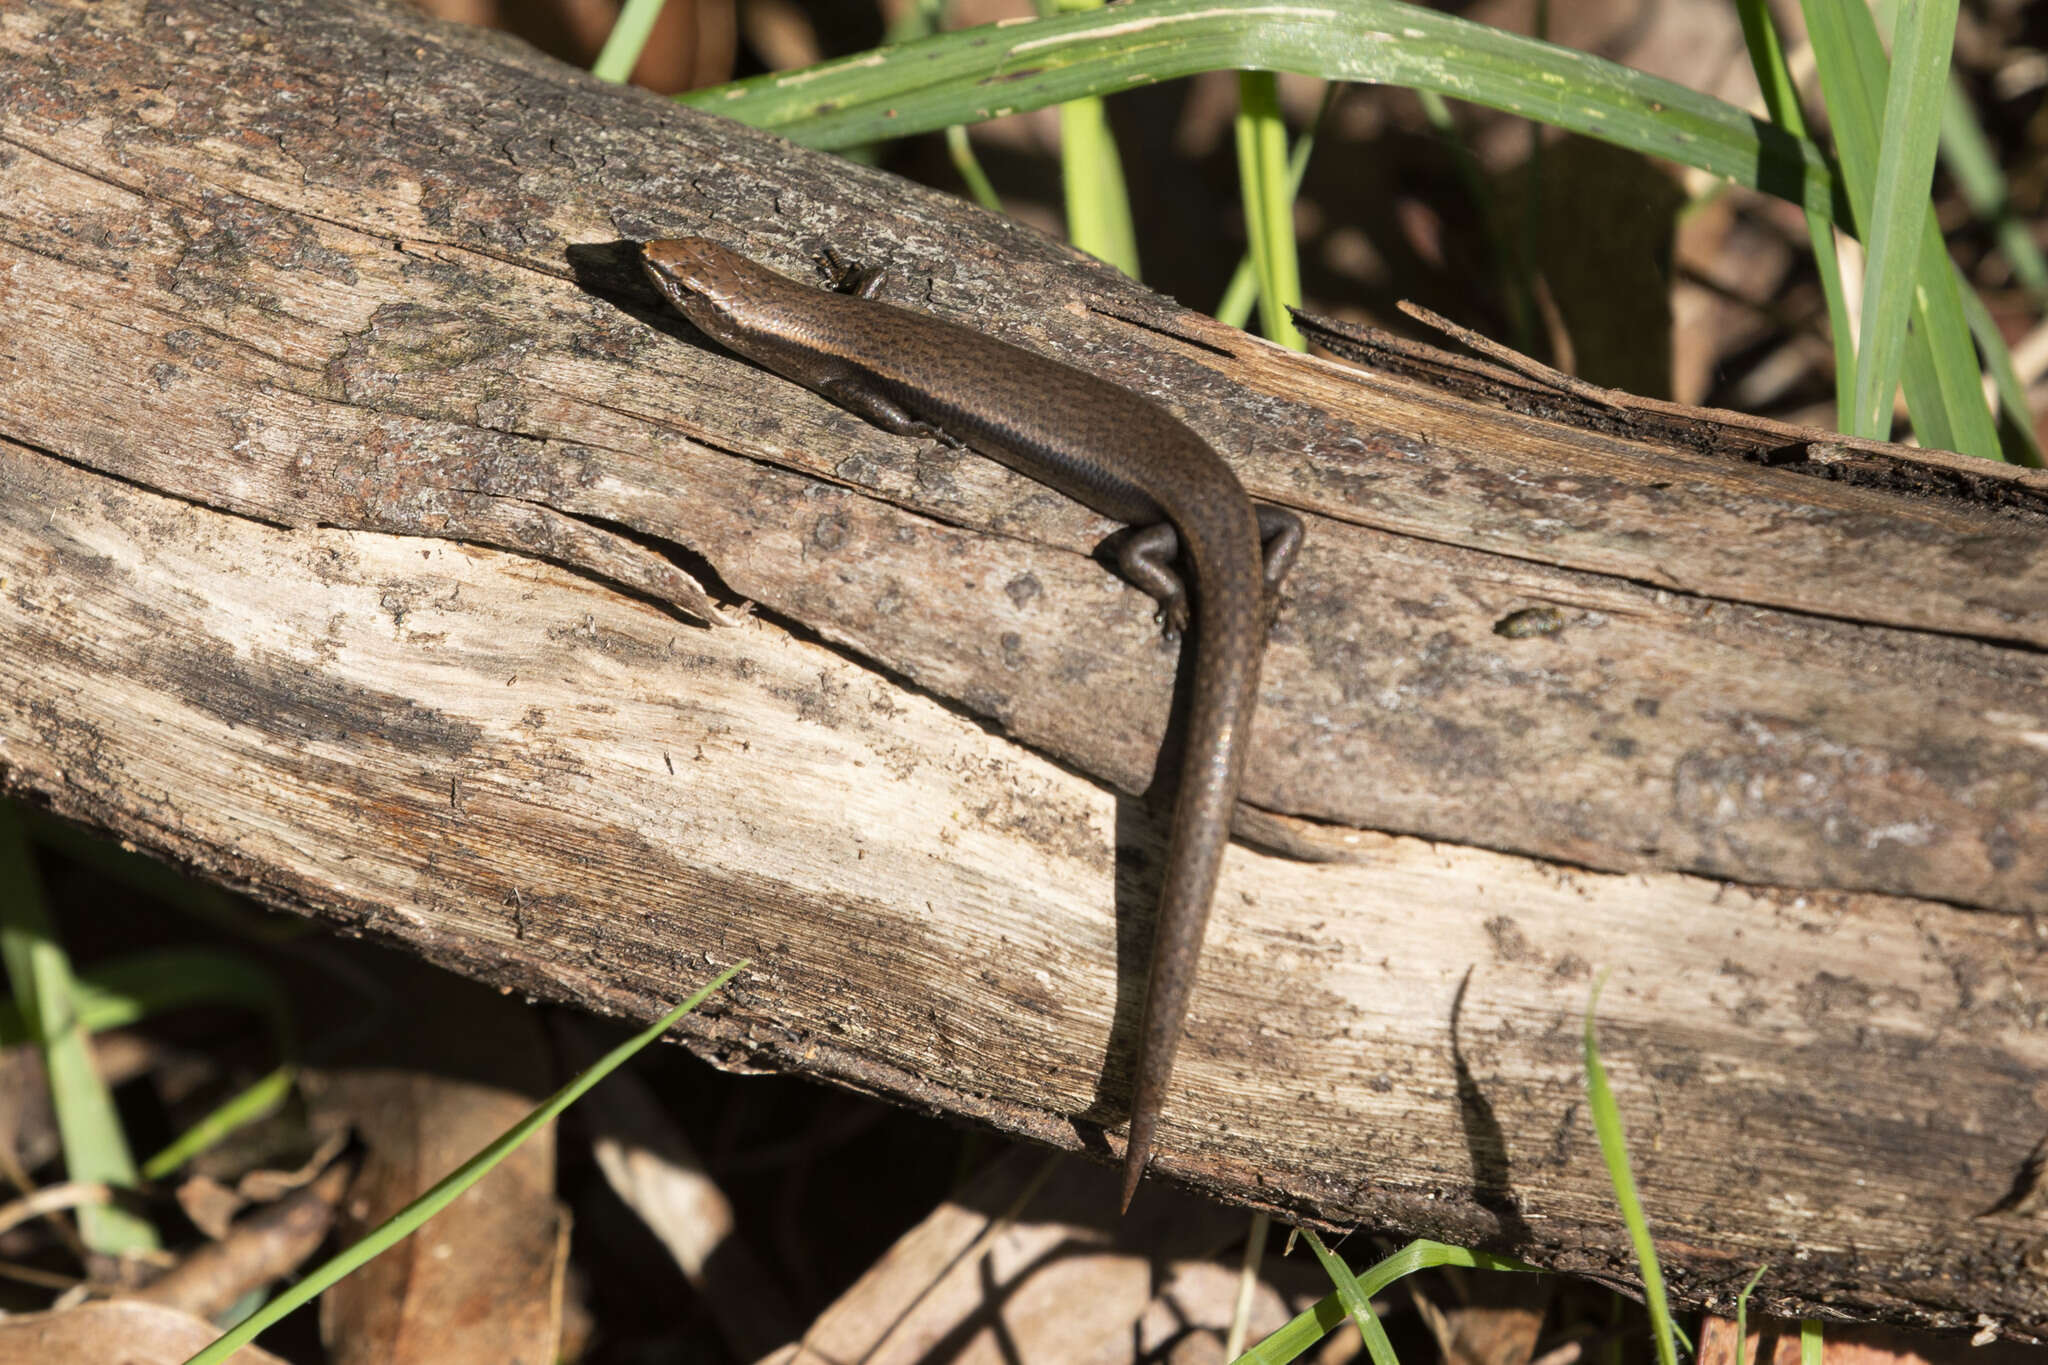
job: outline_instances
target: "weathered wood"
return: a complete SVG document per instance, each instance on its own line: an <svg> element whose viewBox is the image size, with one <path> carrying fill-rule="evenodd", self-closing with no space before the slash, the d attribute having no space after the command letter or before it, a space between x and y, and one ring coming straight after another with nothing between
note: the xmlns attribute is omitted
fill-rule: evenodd
<svg viewBox="0 0 2048 1365"><path fill-rule="evenodd" d="M638 1015L742 955L759 965L690 1036L723 1060L799 1068L1065 1146L1105 1149L1096 1124L1119 1121L1158 854L1155 819L1109 792L1150 783L1175 665L1142 598L1092 558L1106 525L981 459L892 437L700 344L636 285L617 238L711 230L791 269L824 244L888 261L897 293L1162 395L1236 461L1257 494L1307 513L1310 537L1275 634L1247 795L1263 840L1343 856L1320 866L1233 848L1158 1165L1206 1189L1302 1215L1490 1244L1564 1267L1625 1274L1626 1255L1580 1105L1575 1041L1594 966L1616 967L1601 1013L1649 1200L1685 1297L1724 1303L1763 1259L1775 1308L2048 1328L2032 1213L1976 1217L2013 1191L2048 1120L2038 1006L2048 982L2031 916L2048 903L2047 481L1941 456L1742 428L1568 425L1569 404L1458 396L1281 352L1180 310L1045 240L945 199L374 4L37 1L0 21L0 768L8 787L284 904L386 936L493 982Z"/></svg>

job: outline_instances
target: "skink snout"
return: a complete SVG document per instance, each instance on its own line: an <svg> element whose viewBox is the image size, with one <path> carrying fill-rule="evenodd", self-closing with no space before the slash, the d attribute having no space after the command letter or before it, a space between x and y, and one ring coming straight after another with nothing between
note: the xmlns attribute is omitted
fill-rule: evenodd
<svg viewBox="0 0 2048 1365"><path fill-rule="evenodd" d="M708 239L692 237L646 241L641 248L642 265L649 277L664 294L680 305L689 296L717 301L731 295L736 280L735 261L739 259L728 249Z"/></svg>
<svg viewBox="0 0 2048 1365"><path fill-rule="evenodd" d="M737 324L735 309L748 295L751 278L762 272L744 257L709 239L694 237L647 241L640 246L643 268L656 289L697 327L721 342L730 343Z"/></svg>

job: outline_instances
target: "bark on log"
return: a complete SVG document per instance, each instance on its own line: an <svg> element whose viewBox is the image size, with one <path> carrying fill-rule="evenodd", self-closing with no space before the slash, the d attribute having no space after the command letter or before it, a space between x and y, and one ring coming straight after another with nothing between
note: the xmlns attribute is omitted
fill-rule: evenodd
<svg viewBox="0 0 2048 1365"><path fill-rule="evenodd" d="M589 80L500 40L373 3L37 0L0 11L0 767L5 787L230 883L512 988L641 1017L740 956L757 966L686 1034L725 1064L789 1067L1066 1147L1106 1152L1121 1118L1160 848L1150 786L1176 671L1143 599L1092 558L1107 525L984 460L885 434L695 340L624 267L618 240L707 231L794 271L826 244L888 262L898 296L1069 358L1167 400L1310 529L1269 658L1241 830L1296 857L1232 848L1156 1166L1169 1177L1291 1215L1486 1245L1564 1268L1626 1278L1629 1258L1582 1107L1576 1041L1594 967L1612 965L1601 1022L1647 1201L1680 1297L1723 1307L1761 1260L1775 1310L2048 1330L2048 1235L2030 1197L2048 1114L2040 910L2048 905L2048 480L1963 460L1700 415L1631 412L1466 366L1461 394L1281 352L1171 305L1042 237L896 180Z"/></svg>

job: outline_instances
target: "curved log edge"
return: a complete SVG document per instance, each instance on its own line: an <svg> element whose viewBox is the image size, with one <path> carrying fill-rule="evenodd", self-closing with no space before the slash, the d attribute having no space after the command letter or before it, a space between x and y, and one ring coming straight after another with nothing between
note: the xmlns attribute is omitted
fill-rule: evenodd
<svg viewBox="0 0 2048 1365"><path fill-rule="evenodd" d="M2044 1231L2029 1194L2044 1122L2041 950L2032 917L2048 895L2048 691L2040 476L1972 471L1933 491L1762 466L1734 447L1594 430L1282 353L1184 312L1022 230L888 178L595 83L503 43L376 5L38 2L0 17L0 385L0 771L8 788L219 878L503 985L640 1017L740 956L759 965L689 1036L724 1062L795 1068L1067 1147L1108 1150L1097 1124L1118 1122L1158 851L1154 819L1110 791L1149 785L1175 670L1144 602L1091 558L1107 526L983 461L887 436L660 323L605 244L657 232L716 231L793 270L824 243L887 256L907 297L1086 363L1174 402L1269 497L1312 519L1269 664L1249 800L1348 860L1314 865L1233 849L1157 1165L1199 1188L1295 1216L1492 1246L1563 1268L1625 1276L1629 1259L1580 1104L1577 1031L1594 967L1613 966L1601 1023L1647 1198L1680 1297L1722 1307L1762 1260L1770 1309L2042 1332ZM1951 463L1874 446L1855 459L1939 471Z"/></svg>

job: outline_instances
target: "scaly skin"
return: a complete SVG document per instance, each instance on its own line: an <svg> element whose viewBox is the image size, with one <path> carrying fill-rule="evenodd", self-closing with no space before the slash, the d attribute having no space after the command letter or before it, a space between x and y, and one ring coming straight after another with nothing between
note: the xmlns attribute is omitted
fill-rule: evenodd
<svg viewBox="0 0 2048 1365"><path fill-rule="evenodd" d="M1265 643L1269 604L1298 549L1302 525L1291 513L1253 504L1224 460L1162 405L1076 368L939 318L873 298L880 275L854 276L840 294L803 285L705 238L648 241L641 247L644 269L659 291L698 328L724 346L894 432L934 436L972 448L1111 517L1144 528L1123 553L1123 573L1157 600L1169 635L1188 622L1188 596L1172 564L1179 551L1192 569L1196 651L1186 744L1156 925L1121 1196L1127 1209L1146 1168L1178 1045L1237 795Z"/></svg>

